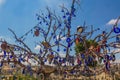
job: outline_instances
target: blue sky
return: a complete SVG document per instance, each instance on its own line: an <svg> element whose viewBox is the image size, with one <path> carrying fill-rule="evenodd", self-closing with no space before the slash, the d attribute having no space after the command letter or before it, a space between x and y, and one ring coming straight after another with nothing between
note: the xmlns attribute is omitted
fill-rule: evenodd
<svg viewBox="0 0 120 80"><path fill-rule="evenodd" d="M63 2L65 6L69 7L72 0L0 0L0 38L4 38L11 42L13 42L13 38L12 34L8 31L8 28L10 28L14 30L18 36L22 36L22 34L23 34L33 27L37 24L37 17L35 15L41 11L39 10L45 11L46 6L48 6L52 9L51 10L61 11L59 7L59 5L63 4ZM102 29L100 30L110 29L111 27L115 22L117 17L120 16L120 0L80 0L80 7L77 8L77 13L76 11L77 17L73 19L72 25L73 29L76 29L76 26L81 25L83 25L84 21L85 21L87 25L94 25L95 28L99 27ZM28 41L29 43L29 40Z"/></svg>

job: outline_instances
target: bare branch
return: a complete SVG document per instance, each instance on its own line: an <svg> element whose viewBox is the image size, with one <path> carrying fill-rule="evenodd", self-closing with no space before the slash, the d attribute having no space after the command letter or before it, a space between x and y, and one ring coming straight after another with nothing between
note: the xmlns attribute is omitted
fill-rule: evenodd
<svg viewBox="0 0 120 80"><path fill-rule="evenodd" d="M10 32L12 32L16 40L17 41L23 44L23 46L29 50L29 52L32 52L30 48L20 39L19 39L15 33L12 29L8 28Z"/></svg>

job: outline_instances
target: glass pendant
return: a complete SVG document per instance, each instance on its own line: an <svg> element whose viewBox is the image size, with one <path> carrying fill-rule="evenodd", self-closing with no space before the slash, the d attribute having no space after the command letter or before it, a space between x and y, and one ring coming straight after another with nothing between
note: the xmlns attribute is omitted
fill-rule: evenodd
<svg viewBox="0 0 120 80"><path fill-rule="evenodd" d="M4 51L4 59L6 56L6 51Z"/></svg>
<svg viewBox="0 0 120 80"><path fill-rule="evenodd" d="M84 60L85 56L84 54L83 54L81 54L81 58L83 58Z"/></svg>
<svg viewBox="0 0 120 80"><path fill-rule="evenodd" d="M0 63L0 67L4 66L3 65L3 63Z"/></svg>
<svg viewBox="0 0 120 80"><path fill-rule="evenodd" d="M57 51L59 52L60 50L58 47Z"/></svg>
<svg viewBox="0 0 120 80"><path fill-rule="evenodd" d="M10 59L11 58L14 56L10 55Z"/></svg>
<svg viewBox="0 0 120 80"><path fill-rule="evenodd" d="M66 42L70 43L68 42L71 42L71 40L72 39L68 38L67 37Z"/></svg>
<svg viewBox="0 0 120 80"><path fill-rule="evenodd" d="M118 36L116 36L116 42L120 42L120 37Z"/></svg>
<svg viewBox="0 0 120 80"><path fill-rule="evenodd" d="M114 32L116 33L120 33L120 28L116 27L114 27Z"/></svg>
<svg viewBox="0 0 120 80"><path fill-rule="evenodd" d="M83 31L83 27L79 26L77 28L77 32L82 33Z"/></svg>
<svg viewBox="0 0 120 80"><path fill-rule="evenodd" d="M66 12L66 15L69 15L69 12Z"/></svg>
<svg viewBox="0 0 120 80"><path fill-rule="evenodd" d="M64 53L66 50L67 49L64 49Z"/></svg>

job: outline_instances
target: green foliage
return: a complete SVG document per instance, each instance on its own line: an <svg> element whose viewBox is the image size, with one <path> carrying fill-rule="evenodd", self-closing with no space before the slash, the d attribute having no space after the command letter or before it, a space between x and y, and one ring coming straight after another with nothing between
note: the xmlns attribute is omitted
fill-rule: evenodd
<svg viewBox="0 0 120 80"><path fill-rule="evenodd" d="M82 44L84 43L78 43L75 47L76 54L77 53L79 53L84 51L85 49L84 45Z"/></svg>
<svg viewBox="0 0 120 80"><path fill-rule="evenodd" d="M93 40L86 40L86 43L88 48L92 45L95 47L99 44Z"/></svg>
<svg viewBox="0 0 120 80"><path fill-rule="evenodd" d="M81 43L76 44L75 49L75 51L77 54L85 51L85 47L83 43L84 42L79 42ZM94 40L86 40L86 45L88 49L92 44L95 48L98 44L97 42L94 42Z"/></svg>

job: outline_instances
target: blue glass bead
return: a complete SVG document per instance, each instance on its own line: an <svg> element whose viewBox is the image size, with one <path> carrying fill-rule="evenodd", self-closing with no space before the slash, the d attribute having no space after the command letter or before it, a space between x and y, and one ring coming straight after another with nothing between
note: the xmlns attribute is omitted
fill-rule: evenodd
<svg viewBox="0 0 120 80"><path fill-rule="evenodd" d="M48 17L50 20L51 15L49 13Z"/></svg>
<svg viewBox="0 0 120 80"><path fill-rule="evenodd" d="M55 41L55 44L59 44L59 42L57 41Z"/></svg>
<svg viewBox="0 0 120 80"><path fill-rule="evenodd" d="M66 15L69 15L69 12L66 12Z"/></svg>
<svg viewBox="0 0 120 80"><path fill-rule="evenodd" d="M67 37L66 42L70 43L68 42L71 42L71 40L72 39L68 38Z"/></svg>
<svg viewBox="0 0 120 80"><path fill-rule="evenodd" d="M4 51L4 59L6 56L6 51Z"/></svg>
<svg viewBox="0 0 120 80"><path fill-rule="evenodd" d="M61 26L60 22L58 26L60 27Z"/></svg>
<svg viewBox="0 0 120 80"><path fill-rule="evenodd" d="M105 65L106 66L106 70L108 70L109 72L110 68L110 66L107 62Z"/></svg>
<svg viewBox="0 0 120 80"><path fill-rule="evenodd" d="M53 33L50 34L53 35Z"/></svg>
<svg viewBox="0 0 120 80"><path fill-rule="evenodd" d="M58 53L60 50L61 49L57 49Z"/></svg>
<svg viewBox="0 0 120 80"><path fill-rule="evenodd" d="M120 28L116 27L114 29L115 34L116 33L120 33Z"/></svg>
<svg viewBox="0 0 120 80"><path fill-rule="evenodd" d="M116 42L120 42L120 39L118 35L116 38Z"/></svg>
<svg viewBox="0 0 120 80"><path fill-rule="evenodd" d="M51 52L52 55L55 53Z"/></svg>
<svg viewBox="0 0 120 80"><path fill-rule="evenodd" d="M105 63L106 63L106 60L102 61Z"/></svg>
<svg viewBox="0 0 120 80"><path fill-rule="evenodd" d="M63 18L66 18L66 16L63 16Z"/></svg>
<svg viewBox="0 0 120 80"><path fill-rule="evenodd" d="M38 18L37 16L37 20L40 20L39 16Z"/></svg>
<svg viewBox="0 0 120 80"><path fill-rule="evenodd" d="M110 56L109 59L110 60L114 59Z"/></svg>
<svg viewBox="0 0 120 80"><path fill-rule="evenodd" d="M66 51L66 49L63 50Z"/></svg>
<svg viewBox="0 0 120 80"><path fill-rule="evenodd" d="M47 59L45 59L44 62L47 62Z"/></svg>
<svg viewBox="0 0 120 80"><path fill-rule="evenodd" d="M81 58L83 58L84 60L85 56L84 54L83 54L81 54Z"/></svg>
<svg viewBox="0 0 120 80"><path fill-rule="evenodd" d="M68 48L69 47L72 45L68 44Z"/></svg>
<svg viewBox="0 0 120 80"><path fill-rule="evenodd" d="M59 62L61 63L62 61L60 58Z"/></svg>
<svg viewBox="0 0 120 80"><path fill-rule="evenodd" d="M0 67L4 66L3 65L3 63L0 63Z"/></svg>
<svg viewBox="0 0 120 80"><path fill-rule="evenodd" d="M53 36L53 39L57 38L56 37L56 36L57 35Z"/></svg>
<svg viewBox="0 0 120 80"><path fill-rule="evenodd" d="M61 11L62 12L64 12L63 8Z"/></svg>
<svg viewBox="0 0 120 80"><path fill-rule="evenodd" d="M40 50L40 51L38 52L43 53L41 49Z"/></svg>
<svg viewBox="0 0 120 80"><path fill-rule="evenodd" d="M85 64L88 65L88 62L85 58Z"/></svg>
<svg viewBox="0 0 120 80"><path fill-rule="evenodd" d="M72 21L71 20L70 15L68 18L68 22Z"/></svg>

